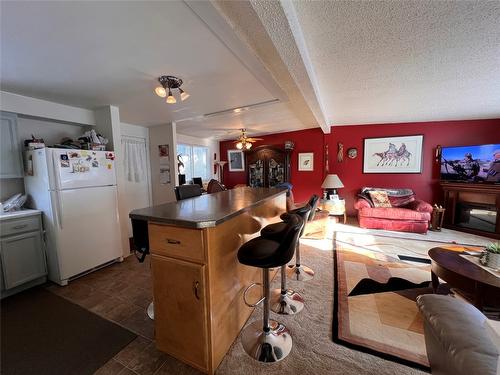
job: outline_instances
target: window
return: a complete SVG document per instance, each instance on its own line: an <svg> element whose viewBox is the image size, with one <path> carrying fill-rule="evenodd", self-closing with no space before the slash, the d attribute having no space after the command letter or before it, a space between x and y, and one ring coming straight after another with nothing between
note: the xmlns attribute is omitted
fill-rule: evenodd
<svg viewBox="0 0 500 375"><path fill-rule="evenodd" d="M208 147L194 145L178 144L177 147L177 155L179 155L184 165L184 173L186 176L186 182L191 182L193 177L201 177L204 181L208 181L210 178L209 151Z"/></svg>

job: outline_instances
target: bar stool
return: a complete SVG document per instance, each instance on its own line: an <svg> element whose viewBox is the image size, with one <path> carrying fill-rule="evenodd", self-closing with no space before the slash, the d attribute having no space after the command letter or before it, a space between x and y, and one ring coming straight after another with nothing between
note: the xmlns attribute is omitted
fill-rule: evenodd
<svg viewBox="0 0 500 375"><path fill-rule="evenodd" d="M313 279L314 275L314 271L309 267L301 264L300 251L300 241L297 241L297 248L295 254L295 265L287 268L287 275L290 279L298 281L307 281ZM313 195L305 206L290 211L290 213L297 213L303 217L304 221L304 225L300 233L299 239L303 234L306 226L306 222L310 221L314 218L315 214L315 210L318 200L318 195Z"/></svg>
<svg viewBox="0 0 500 375"><path fill-rule="evenodd" d="M280 267L281 275L281 288L272 290L270 300L270 307L273 312L283 315L294 315L300 312L304 306L304 299L299 293L291 289L287 289L286 282L286 263ZM279 217L283 220L282 222L269 225L262 229L260 233L262 237L279 242L283 240L284 233L286 229L287 224L292 216L288 213L284 213Z"/></svg>
<svg viewBox="0 0 500 375"><path fill-rule="evenodd" d="M276 362L282 360L290 353L292 346L292 338L287 328L282 324L274 320L269 320L269 304L270 298L269 275L269 269L287 264L293 256L294 251L303 222L302 218L297 215L292 215L286 224L282 241L278 242L260 237L255 238L241 246L238 252L238 261L245 265L262 268L263 276L263 298L254 304L249 304L246 300L246 294L250 289L258 284L252 284L245 290L244 297L247 306L254 307L263 301L263 321L254 321L242 330L242 344L245 352L253 358L261 362Z"/></svg>

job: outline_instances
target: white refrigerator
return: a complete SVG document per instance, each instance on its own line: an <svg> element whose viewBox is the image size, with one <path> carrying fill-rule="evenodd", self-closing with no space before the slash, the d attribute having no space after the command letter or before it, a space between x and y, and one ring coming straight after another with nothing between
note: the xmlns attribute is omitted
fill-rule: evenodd
<svg viewBox="0 0 500 375"><path fill-rule="evenodd" d="M122 251L118 210L115 163L114 152L45 148L25 152L25 187L29 206L44 211L43 220L46 233L47 257L49 273L49 279L61 285L67 285L68 281L73 278L114 260L122 260Z"/></svg>

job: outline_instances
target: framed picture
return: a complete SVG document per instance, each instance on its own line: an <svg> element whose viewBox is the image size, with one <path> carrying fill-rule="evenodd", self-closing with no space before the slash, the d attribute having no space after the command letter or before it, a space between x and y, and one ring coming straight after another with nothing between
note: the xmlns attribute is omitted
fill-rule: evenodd
<svg viewBox="0 0 500 375"><path fill-rule="evenodd" d="M244 160L244 154L242 150L228 150L228 157L229 171L232 172L238 172L245 171Z"/></svg>
<svg viewBox="0 0 500 375"><path fill-rule="evenodd" d="M313 171L314 169L314 153L299 153L298 156L298 170L301 171Z"/></svg>
<svg viewBox="0 0 500 375"><path fill-rule="evenodd" d="M378 138L364 138L363 169L363 173L422 173L422 159L423 135L413 135L411 136L405 136Z"/></svg>

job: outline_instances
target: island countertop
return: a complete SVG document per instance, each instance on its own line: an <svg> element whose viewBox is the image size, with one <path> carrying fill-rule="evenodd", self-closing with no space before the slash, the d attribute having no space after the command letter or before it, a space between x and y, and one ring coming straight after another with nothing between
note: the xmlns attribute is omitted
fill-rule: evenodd
<svg viewBox="0 0 500 375"><path fill-rule="evenodd" d="M190 228L204 228L213 227L228 220L237 215L267 200L275 197L286 192L286 188L256 188L242 187L196 197L141 209L133 210L129 215L131 219L142 220Z"/></svg>

